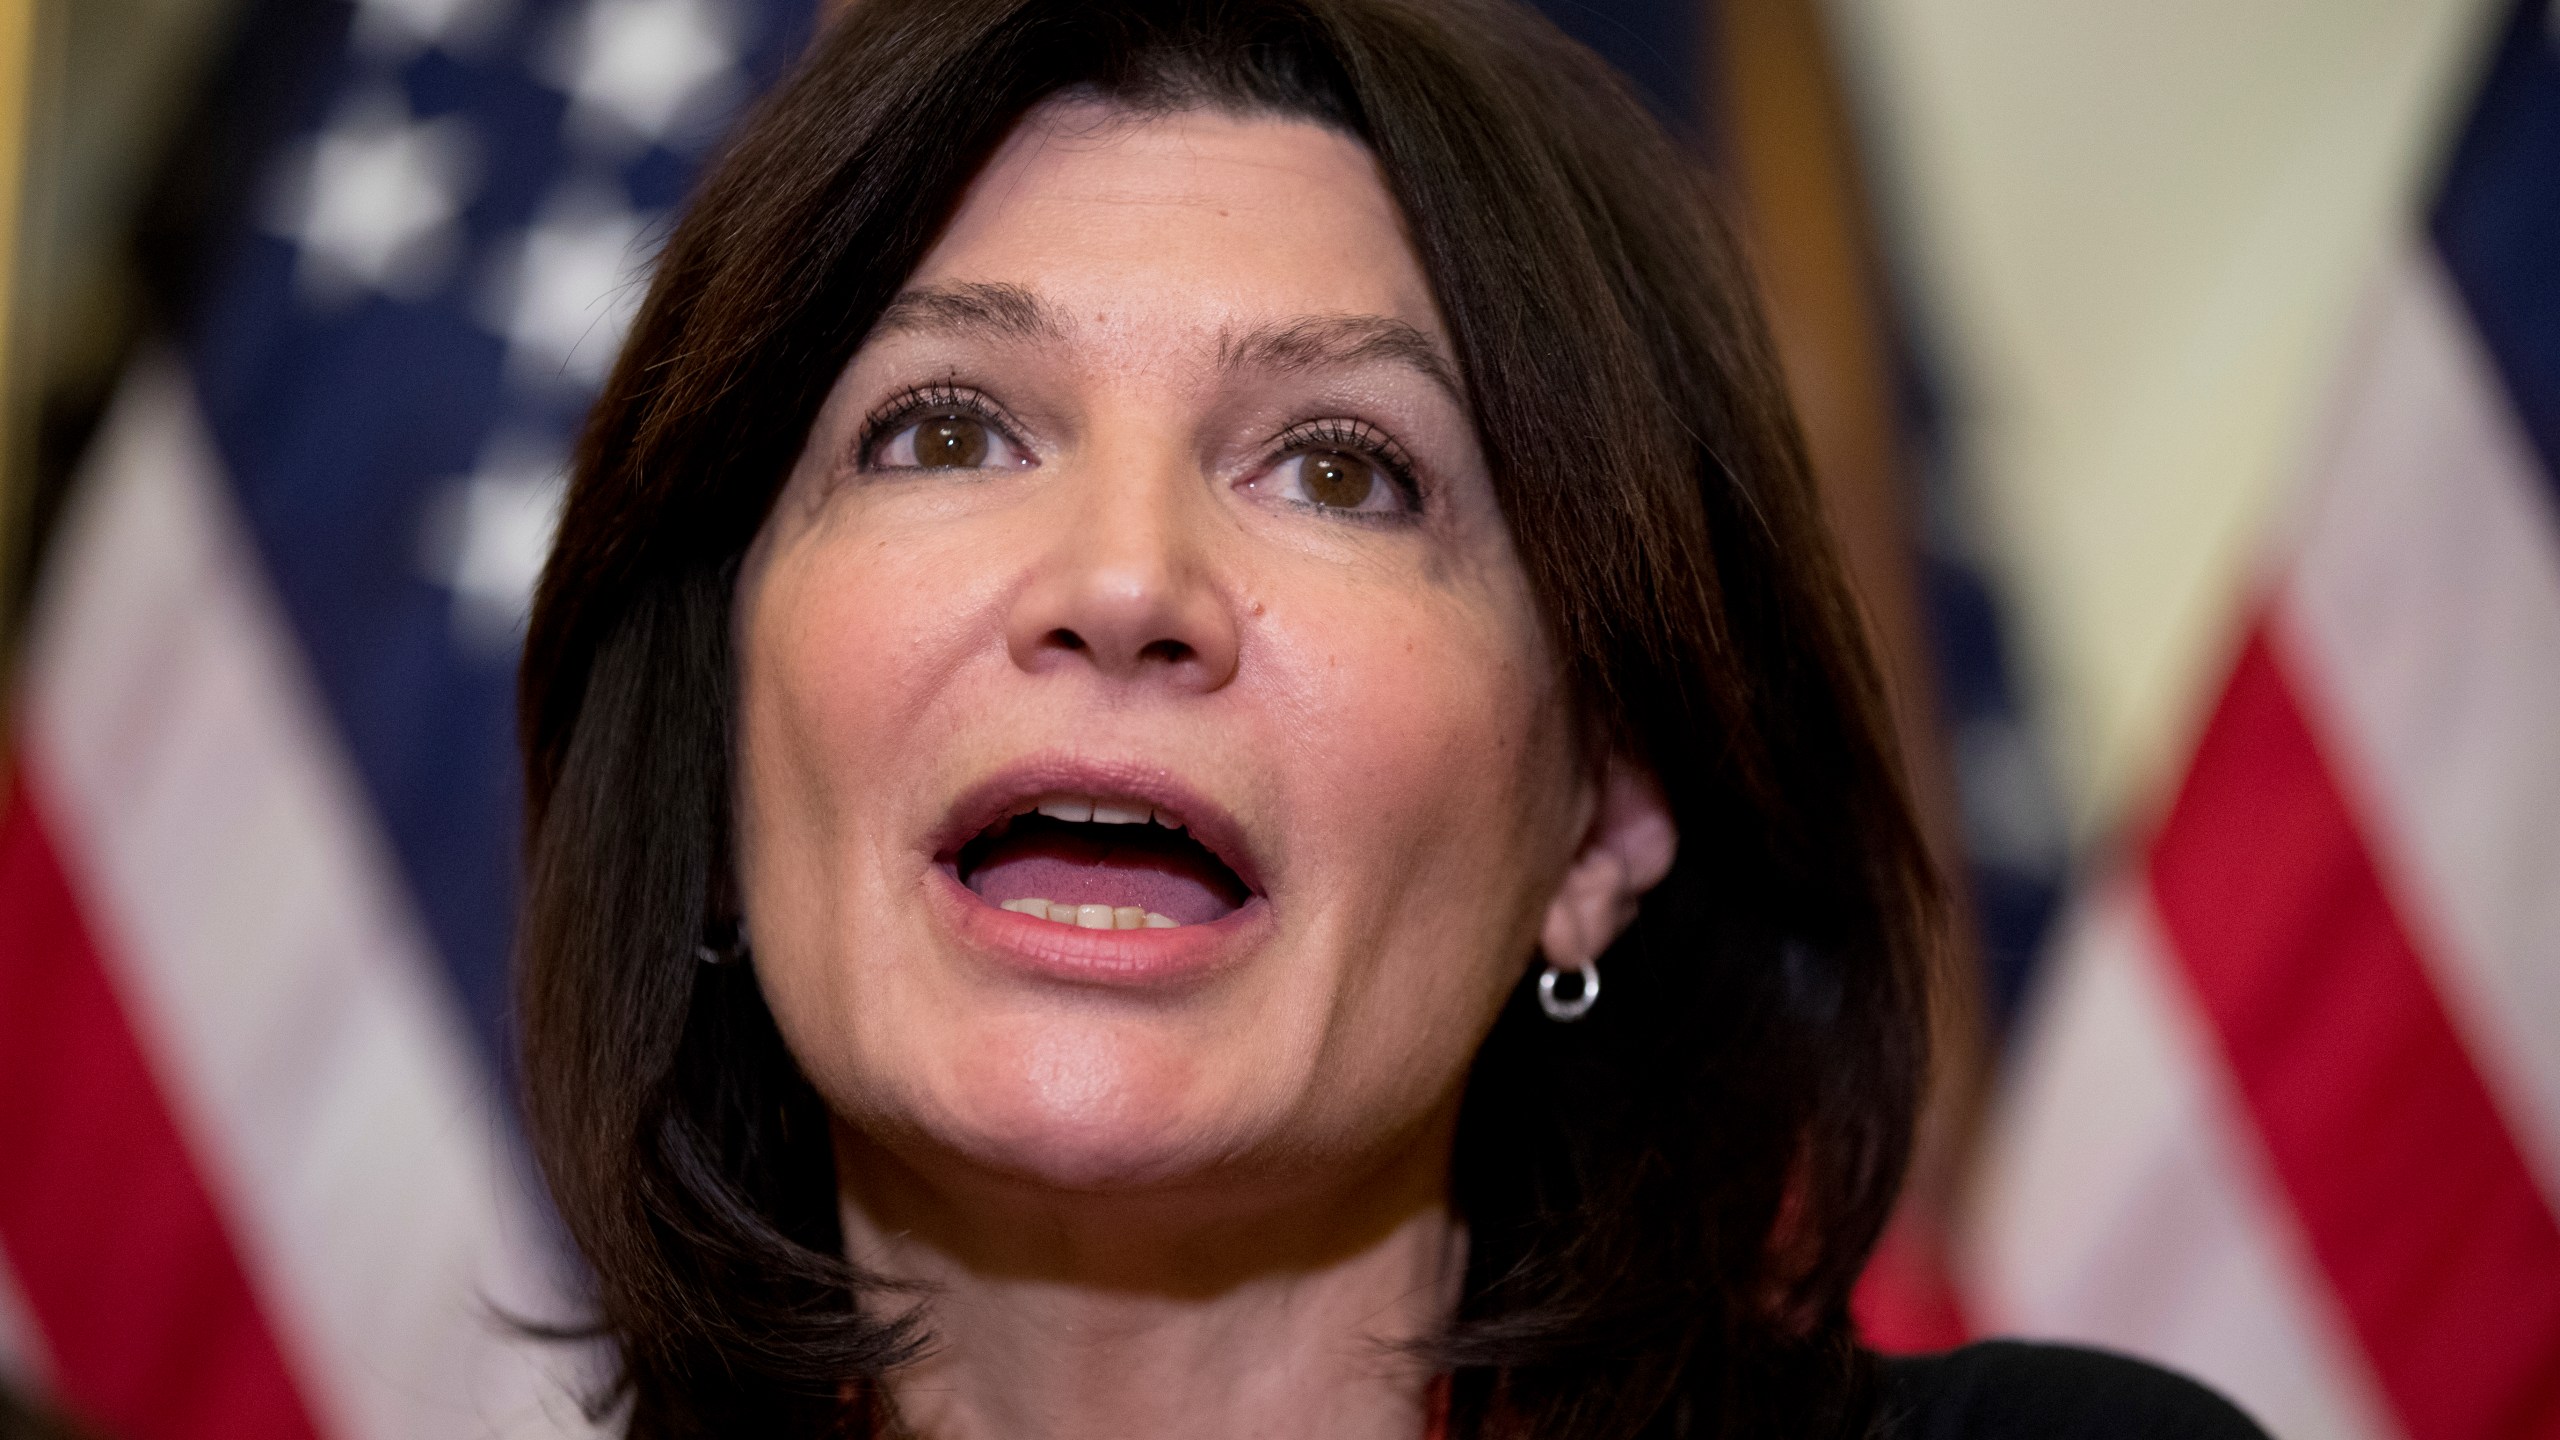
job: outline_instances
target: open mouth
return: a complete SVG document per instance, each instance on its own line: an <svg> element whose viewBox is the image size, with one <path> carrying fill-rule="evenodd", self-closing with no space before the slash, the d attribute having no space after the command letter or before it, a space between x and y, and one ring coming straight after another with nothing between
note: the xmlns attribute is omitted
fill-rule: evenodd
<svg viewBox="0 0 2560 1440"><path fill-rule="evenodd" d="M956 870L960 883L991 905L1038 919L1090 929L1170 928L1215 922L1243 907L1253 893L1232 867L1188 832L1178 816L1136 800L1054 795L1025 805L981 830L957 853Z"/></svg>

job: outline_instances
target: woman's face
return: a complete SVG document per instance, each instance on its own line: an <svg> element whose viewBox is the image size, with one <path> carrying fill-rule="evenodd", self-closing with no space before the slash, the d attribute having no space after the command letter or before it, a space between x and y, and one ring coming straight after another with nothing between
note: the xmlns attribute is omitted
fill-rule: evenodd
<svg viewBox="0 0 2560 1440"><path fill-rule="evenodd" d="M740 581L739 865L759 981L792 1051L845 1125L916 1167L1094 1192L1236 1177L1338 1176L1443 1145L1465 1068L1537 943L1601 798L1576 749L1556 667L1493 493L1435 299L1369 152L1313 123L1195 111L1145 119L1075 100L1038 110L1006 143L830 395Z"/></svg>

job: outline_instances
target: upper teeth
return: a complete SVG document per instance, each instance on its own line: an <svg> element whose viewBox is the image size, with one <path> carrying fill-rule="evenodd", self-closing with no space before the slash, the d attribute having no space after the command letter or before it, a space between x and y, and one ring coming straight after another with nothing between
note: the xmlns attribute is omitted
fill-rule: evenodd
<svg viewBox="0 0 2560 1440"><path fill-rule="evenodd" d="M1080 797L1062 797L1042 801L1035 808L1039 814L1070 822L1110 824L1141 824L1150 822L1170 828L1180 828L1177 819L1149 807L1122 802L1101 801Z"/></svg>
<svg viewBox="0 0 2560 1440"><path fill-rule="evenodd" d="M999 908L1058 923L1092 929L1177 928L1181 923L1166 916L1137 906L1116 906L1051 902L1043 898L1025 897L1002 902Z"/></svg>

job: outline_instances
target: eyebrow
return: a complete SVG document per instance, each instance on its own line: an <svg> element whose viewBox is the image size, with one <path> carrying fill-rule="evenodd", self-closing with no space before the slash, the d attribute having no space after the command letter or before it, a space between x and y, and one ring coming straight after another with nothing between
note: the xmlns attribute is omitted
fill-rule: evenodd
<svg viewBox="0 0 2560 1440"><path fill-rule="evenodd" d="M873 338L919 331L976 333L1017 340L1053 340L1063 338L1067 329L1055 312L1026 287L1003 283L969 282L913 288L901 292L886 306L872 329Z"/></svg>
<svg viewBox="0 0 2560 1440"><path fill-rule="evenodd" d="M1222 370L1253 369L1292 373L1370 363L1396 364L1420 373L1463 409L1469 404L1453 363L1429 336L1409 323L1377 314L1311 315L1222 336L1217 359ZM962 282L913 288L900 293L884 309L873 329L873 338L917 332L976 334L1018 341L1062 340L1070 329L1061 314L1025 286L996 282Z"/></svg>
<svg viewBox="0 0 2560 1440"><path fill-rule="evenodd" d="M1440 388L1463 409L1468 403L1454 366L1430 337L1406 322L1373 314L1308 317L1261 327L1221 340L1220 361L1225 368L1252 368L1289 372L1381 362L1413 368Z"/></svg>

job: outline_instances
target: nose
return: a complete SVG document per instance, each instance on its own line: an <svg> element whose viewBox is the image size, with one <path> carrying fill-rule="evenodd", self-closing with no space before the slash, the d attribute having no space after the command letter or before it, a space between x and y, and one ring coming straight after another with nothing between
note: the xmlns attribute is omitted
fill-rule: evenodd
<svg viewBox="0 0 2560 1440"><path fill-rule="evenodd" d="M1194 694L1215 691L1234 678L1241 640L1231 598L1219 582L1208 528L1218 523L1197 469L1169 455L1148 456L1122 448L1115 459L1097 458L1079 474L1059 477L1043 518L1050 537L1007 617L1007 644L1016 666L1035 674L1085 665L1116 681L1156 683Z"/></svg>

